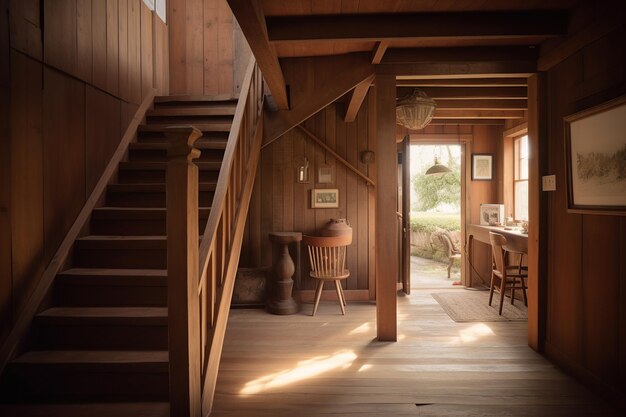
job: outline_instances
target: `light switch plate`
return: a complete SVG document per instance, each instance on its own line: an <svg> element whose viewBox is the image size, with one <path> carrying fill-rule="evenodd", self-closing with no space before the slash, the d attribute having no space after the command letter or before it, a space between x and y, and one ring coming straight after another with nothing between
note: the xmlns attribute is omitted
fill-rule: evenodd
<svg viewBox="0 0 626 417"><path fill-rule="evenodd" d="M557 176L553 175L542 176L542 187L543 191L556 191L556 177Z"/></svg>

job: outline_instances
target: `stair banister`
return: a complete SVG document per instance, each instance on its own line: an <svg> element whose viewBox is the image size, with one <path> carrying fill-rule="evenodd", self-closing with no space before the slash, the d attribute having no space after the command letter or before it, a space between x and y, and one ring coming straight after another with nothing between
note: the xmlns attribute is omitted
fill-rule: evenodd
<svg viewBox="0 0 626 417"><path fill-rule="evenodd" d="M189 153L182 157L187 165L182 170L184 174L171 184L169 172L167 185L168 201L168 285L177 285L177 290L169 289L167 294L174 294L179 300L186 297L186 301L168 305L170 333L170 416L208 416L211 411L218 370L246 219L260 152L263 128L263 80L253 56L246 71L239 100L235 112L207 223L198 249L197 241L194 249L192 240L198 236L197 168L193 162L193 136L197 134L191 127L179 128L179 143L184 143ZM178 252L175 258L181 260L179 272L170 271L170 248ZM176 226L182 233L170 232L170 216L180 216ZM177 207L177 211L170 211L170 189L176 189L172 194L172 205ZM196 261L195 273L189 265ZM187 388L173 387L180 382ZM190 182L196 183L195 191ZM195 223L195 230L190 223Z"/></svg>

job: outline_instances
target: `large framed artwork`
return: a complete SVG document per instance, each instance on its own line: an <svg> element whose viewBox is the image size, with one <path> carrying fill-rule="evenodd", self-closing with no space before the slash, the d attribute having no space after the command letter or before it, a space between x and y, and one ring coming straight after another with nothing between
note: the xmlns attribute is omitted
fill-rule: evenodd
<svg viewBox="0 0 626 417"><path fill-rule="evenodd" d="M569 212L582 213L626 215L626 95L616 99L571 115L564 118L565 126L565 152L567 171L567 208Z"/></svg>

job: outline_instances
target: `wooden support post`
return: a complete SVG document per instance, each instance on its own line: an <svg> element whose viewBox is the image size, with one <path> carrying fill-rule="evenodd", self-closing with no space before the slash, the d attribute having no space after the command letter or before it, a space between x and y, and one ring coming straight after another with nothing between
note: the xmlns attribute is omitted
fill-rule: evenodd
<svg viewBox="0 0 626 417"><path fill-rule="evenodd" d="M199 417L201 413L201 366L198 279L199 270L198 257L199 246L198 233L198 167L191 161L200 156L200 151L192 146L202 134L198 129L190 126L178 126L165 129L169 143L166 182L167 223L168 306L169 361L170 365L170 416L175 417Z"/></svg>
<svg viewBox="0 0 626 417"><path fill-rule="evenodd" d="M377 184L376 215L376 279L377 333L378 341L397 341L397 296L396 285L398 273L398 254L396 229L388 226L396 223L397 201L396 189L397 190L396 148L395 133L396 129L395 116L396 89L394 76L385 75L376 77L376 156L378 167L376 180Z"/></svg>
<svg viewBox="0 0 626 417"><path fill-rule="evenodd" d="M546 279L547 259L547 239L546 235L547 219L547 202L541 191L541 175L546 174L545 163L547 155L547 121L546 78L545 73L537 73L529 78L528 83L529 106L528 113L529 169L529 218L528 251L528 341L530 347L538 351L543 351L545 338L547 283Z"/></svg>

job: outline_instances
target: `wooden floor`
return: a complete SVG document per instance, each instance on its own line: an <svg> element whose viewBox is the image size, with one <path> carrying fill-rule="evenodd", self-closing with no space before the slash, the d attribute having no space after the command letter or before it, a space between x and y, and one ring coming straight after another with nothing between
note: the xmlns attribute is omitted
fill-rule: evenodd
<svg viewBox="0 0 626 417"><path fill-rule="evenodd" d="M417 290L409 297L399 297L399 340L396 344L375 342L375 305L368 303L348 303L347 316L340 316L339 305L327 301L321 303L316 317L310 317L311 305L305 305L302 313L290 316L273 316L261 310L232 310L229 322L218 381L213 417L234 416L312 417L317 416L447 416L548 416L552 417L599 416L606 417L619 415L586 389L559 371L548 361L527 347L525 322L453 323L430 295L433 290Z"/></svg>

